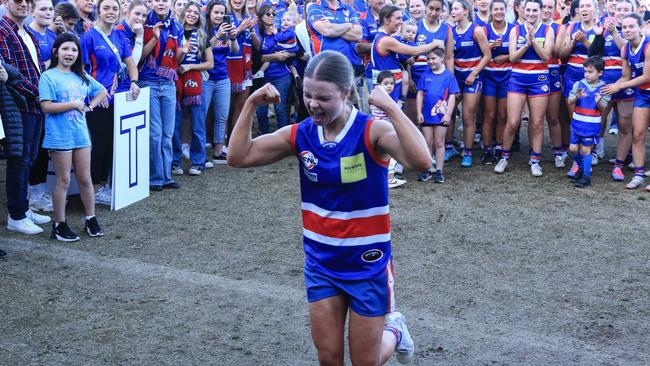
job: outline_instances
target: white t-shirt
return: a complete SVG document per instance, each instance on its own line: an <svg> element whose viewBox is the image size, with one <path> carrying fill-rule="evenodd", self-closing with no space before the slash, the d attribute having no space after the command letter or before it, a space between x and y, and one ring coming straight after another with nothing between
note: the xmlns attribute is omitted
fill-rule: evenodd
<svg viewBox="0 0 650 366"><path fill-rule="evenodd" d="M18 35L20 36L27 47L32 60L36 67L39 73L41 72L39 64L38 55L35 44L30 36L27 32L27 31L23 29L18 31Z"/></svg>

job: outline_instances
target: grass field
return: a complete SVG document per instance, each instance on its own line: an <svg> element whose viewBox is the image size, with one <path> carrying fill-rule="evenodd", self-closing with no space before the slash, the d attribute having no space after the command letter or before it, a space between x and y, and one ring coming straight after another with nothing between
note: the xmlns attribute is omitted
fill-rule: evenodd
<svg viewBox="0 0 650 366"><path fill-rule="evenodd" d="M99 207L98 214L107 236L64 245L49 238L49 225L44 235L29 237L1 231L0 246L9 253L0 263L0 365L305 365L318 363L310 337L302 271L303 261L297 164L292 158L265 168L239 170L220 165L199 177L180 176L181 190L153 192L151 197L115 213ZM492 174L490 165L461 170L457 159L449 163L444 185L415 182L415 172L407 173L408 184L390 192L397 305L407 318L416 343L416 365L650 365L650 192L625 191L622 184L611 182L607 162L595 167L593 188L574 189L545 153L544 178L531 177L524 155L517 154L505 175ZM80 201L72 198L68 220L74 230L82 231ZM0 163L1 184L4 188L4 163Z"/></svg>

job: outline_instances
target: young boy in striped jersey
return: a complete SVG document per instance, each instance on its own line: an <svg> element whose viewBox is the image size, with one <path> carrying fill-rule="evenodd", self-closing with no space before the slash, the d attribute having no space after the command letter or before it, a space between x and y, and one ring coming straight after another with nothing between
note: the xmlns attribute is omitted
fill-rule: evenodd
<svg viewBox="0 0 650 366"><path fill-rule="evenodd" d="M583 63L584 78L574 84L570 92L567 101L570 105L575 106L571 123L570 150L574 155L574 163L567 176L575 180L575 187L582 188L591 185L592 150L598 142L599 138L601 113L607 105L611 96L601 94L601 89L605 84L601 79L604 69L604 61L598 56L591 56Z"/></svg>

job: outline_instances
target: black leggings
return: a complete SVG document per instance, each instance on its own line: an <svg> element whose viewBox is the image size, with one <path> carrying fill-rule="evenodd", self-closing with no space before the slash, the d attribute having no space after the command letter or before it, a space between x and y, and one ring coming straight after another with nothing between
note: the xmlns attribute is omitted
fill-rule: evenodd
<svg viewBox="0 0 650 366"><path fill-rule="evenodd" d="M86 113L86 118L92 144L91 157L91 176L93 184L100 184L108 181L109 172L112 170L114 118L114 106L110 105L108 108L96 107L93 111Z"/></svg>

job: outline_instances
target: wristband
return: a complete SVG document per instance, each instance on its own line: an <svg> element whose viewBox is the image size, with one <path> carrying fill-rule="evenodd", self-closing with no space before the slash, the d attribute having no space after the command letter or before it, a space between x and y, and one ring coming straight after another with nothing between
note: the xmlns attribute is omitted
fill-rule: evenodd
<svg viewBox="0 0 650 366"><path fill-rule="evenodd" d="M137 80L131 80L131 83L137 85L139 88L139 81Z"/></svg>

